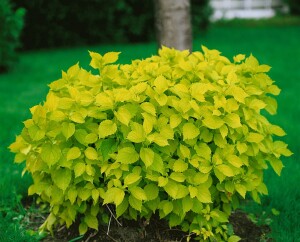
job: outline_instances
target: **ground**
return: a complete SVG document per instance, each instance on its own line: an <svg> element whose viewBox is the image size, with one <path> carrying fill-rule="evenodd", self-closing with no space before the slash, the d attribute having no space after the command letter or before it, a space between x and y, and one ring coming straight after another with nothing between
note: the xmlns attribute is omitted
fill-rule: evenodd
<svg viewBox="0 0 300 242"><path fill-rule="evenodd" d="M170 229L166 222L157 218L152 218L148 224L144 220L138 221L122 221L122 226L119 226L113 219L110 226L105 225L99 227L99 231L90 231L83 237L78 235L78 224L74 224L71 228L67 229L64 226L57 229L54 233L53 237L50 235L44 238L41 242L73 242L77 241L84 242L148 242L180 242L186 241L187 234L181 231L177 228ZM230 218L230 223L232 226L234 233L242 238L241 242L270 242L273 240L267 236L270 234L270 228L266 225L259 226L254 223L248 218L246 213L241 211L235 211ZM192 238L190 241L194 241Z"/></svg>

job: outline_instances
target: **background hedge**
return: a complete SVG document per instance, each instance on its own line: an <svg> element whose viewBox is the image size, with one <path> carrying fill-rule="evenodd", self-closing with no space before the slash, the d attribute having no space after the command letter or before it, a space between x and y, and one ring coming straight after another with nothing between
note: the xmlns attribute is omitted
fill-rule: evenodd
<svg viewBox="0 0 300 242"><path fill-rule="evenodd" d="M33 0L29 1L19 0L13 0L15 7L24 7L27 11L25 22L25 27L22 36L23 49L37 49L53 47L81 45L86 45L102 43L131 42L143 42L155 39L154 20L154 5L153 0L139 1L141 0L114 0L110 1L102 0L75 0L71 2L66 0ZM208 4L209 0L192 0L192 12L193 26L196 33L199 29L206 29L211 10Z"/></svg>

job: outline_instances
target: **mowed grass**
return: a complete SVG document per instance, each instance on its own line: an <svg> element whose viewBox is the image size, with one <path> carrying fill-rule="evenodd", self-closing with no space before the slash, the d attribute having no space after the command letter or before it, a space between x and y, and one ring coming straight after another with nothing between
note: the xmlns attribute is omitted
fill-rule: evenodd
<svg viewBox="0 0 300 242"><path fill-rule="evenodd" d="M281 126L286 130L287 136L283 138L295 154L290 158L283 159L285 167L280 178L271 170L266 172L265 180L269 190L269 196L262 199L262 205L259 206L249 202L244 209L255 214L267 213L272 220L271 226L273 238L277 241L300 241L300 190L298 186L300 175L299 151L300 135L299 121L300 115L300 92L300 47L298 42L300 38L300 26L265 27L217 26L212 26L208 33L202 36L197 36L194 41L194 50L200 50L201 45L220 50L224 55L230 58L239 53L248 55L252 53L263 64L267 64L271 66L270 76L282 90L278 99L278 114L269 118L272 122ZM20 196L26 197L27 189L31 182L30 176L26 175L21 179L22 165L13 164L13 155L6 149L23 127L22 121L30 117L29 108L44 101L49 89L47 85L61 76L61 72L79 61L81 66L88 68L89 59L88 50L104 53L110 51L122 51L119 63L128 63L135 58L146 58L157 53L156 42L146 44L124 45L104 45L23 53L13 71L8 74L0 75L0 205L0 212L7 214L10 209L18 210L18 200ZM278 216L271 216L272 207L281 212Z"/></svg>

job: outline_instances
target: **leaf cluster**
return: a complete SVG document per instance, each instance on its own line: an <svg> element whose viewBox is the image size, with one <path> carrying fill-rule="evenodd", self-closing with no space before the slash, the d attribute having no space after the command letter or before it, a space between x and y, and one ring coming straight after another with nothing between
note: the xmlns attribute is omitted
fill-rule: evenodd
<svg viewBox="0 0 300 242"><path fill-rule="evenodd" d="M11 151L16 153L15 162L27 161L25 170L32 174L34 182L29 189L29 194L37 194L42 201L50 205L50 214L42 227L50 230L57 223L66 224L68 228L76 219L80 219L79 231L82 235L90 228L97 229L99 221L107 221L108 213L103 205L114 206L115 216L130 219L141 217L149 219L154 213L167 220L171 227L180 225L183 230L197 235L200 240L212 240L238 241L237 237L227 233L227 224L230 213L248 193L256 202L260 202L260 195L269 193L263 181L263 170L271 166L279 176L283 166L280 156L291 156L285 142L273 140L274 136L286 135L282 128L269 122L262 113L263 109L272 115L276 113L277 104L274 95L278 95L280 90L268 76L269 66L259 64L254 56L235 55L232 62L217 51L202 47L203 52L178 51L164 47L159 50L159 55L142 60L135 60L130 64L120 65L114 64L118 58L119 53L111 52L101 55L90 51L91 61L90 65L100 73L95 75L82 68L77 64L62 73L62 78L50 84L50 90L44 103L31 108L32 118L24 122L25 128L10 147Z"/></svg>

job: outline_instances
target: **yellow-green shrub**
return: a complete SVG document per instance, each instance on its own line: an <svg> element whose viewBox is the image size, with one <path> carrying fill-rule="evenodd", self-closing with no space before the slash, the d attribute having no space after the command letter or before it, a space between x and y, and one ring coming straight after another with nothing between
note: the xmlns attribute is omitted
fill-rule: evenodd
<svg viewBox="0 0 300 242"><path fill-rule="evenodd" d="M115 206L116 217L121 216L128 219L149 218L156 212L168 221L170 226L180 225L183 230L197 235L200 239L237 241L237 237L227 235L227 224L230 213L248 193L259 203L259 194L267 194L267 189L263 181L263 171L270 164L279 176L283 165L279 157L292 155L283 141L273 141L273 136L282 136L286 133L278 126L272 124L260 113L264 110L275 115L277 105L272 95L278 95L280 90L266 73L271 68L266 65L260 65L252 55L247 58L243 55L235 55L233 64L216 50L209 50L203 46L203 53L197 52L179 51L163 47L156 56L142 60L134 60L131 64L119 65L111 64L117 61L119 53L110 52L102 56L97 53L90 52L91 66L99 71L100 75L95 75L75 65L62 74L62 78L50 84L50 90L44 103L31 108L32 118L24 122L25 127L10 148L16 155L15 162L27 161L25 170L32 174L34 183L29 189L29 195L37 194L43 202L50 205L50 214L42 227L50 230L57 223L66 224L68 228L78 218L81 222L79 228L81 235L89 228L98 229L98 221L106 221L110 213L104 205Z"/></svg>

